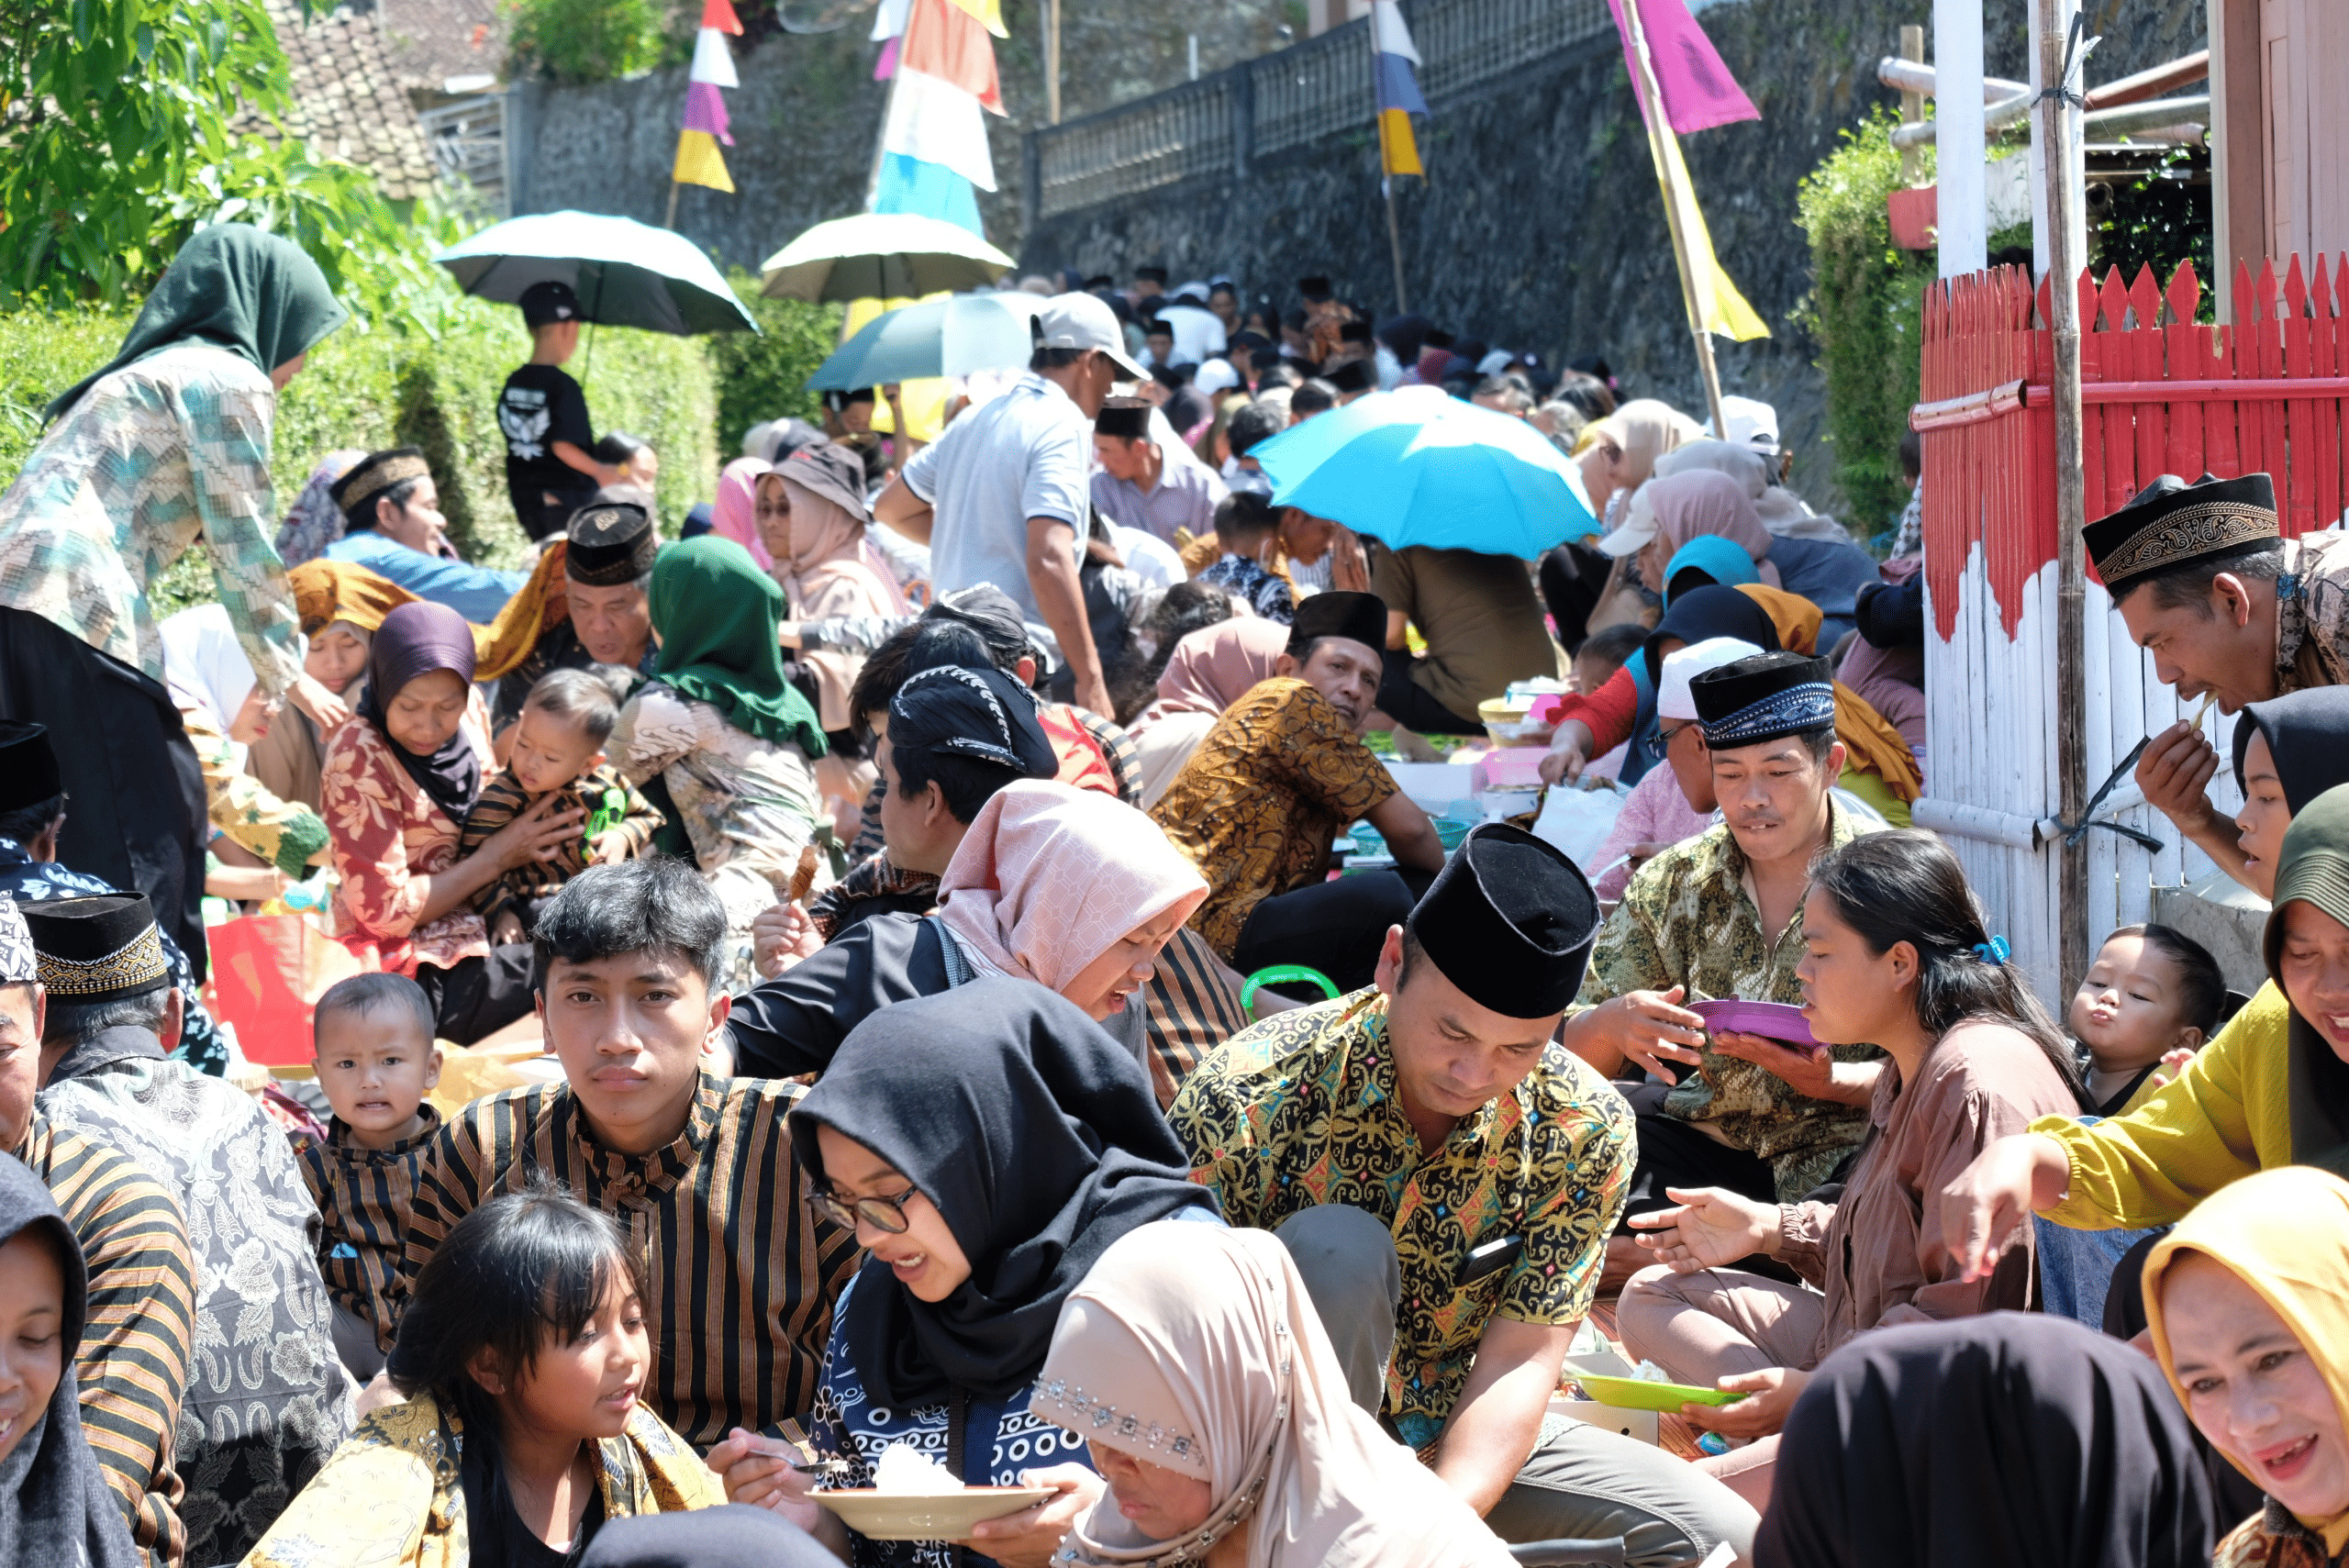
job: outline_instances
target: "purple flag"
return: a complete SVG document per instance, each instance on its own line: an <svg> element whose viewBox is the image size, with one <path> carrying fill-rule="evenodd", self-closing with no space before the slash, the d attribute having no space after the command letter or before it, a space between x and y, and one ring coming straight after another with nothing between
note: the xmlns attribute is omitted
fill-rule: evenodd
<svg viewBox="0 0 2349 1568"><path fill-rule="evenodd" d="M1681 0L1635 0L1671 129L1685 134L1761 117ZM1622 9L1623 0L1609 0L1620 37L1634 94L1646 110L1642 81Z"/></svg>
<svg viewBox="0 0 2349 1568"><path fill-rule="evenodd" d="M720 88L715 83L691 82L688 86L682 128L705 132L729 146L735 145L729 130L729 117Z"/></svg>

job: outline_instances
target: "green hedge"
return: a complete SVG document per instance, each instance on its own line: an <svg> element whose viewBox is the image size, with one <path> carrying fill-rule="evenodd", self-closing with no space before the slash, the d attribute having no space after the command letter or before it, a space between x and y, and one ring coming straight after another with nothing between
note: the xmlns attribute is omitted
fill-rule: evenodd
<svg viewBox="0 0 2349 1568"><path fill-rule="evenodd" d="M439 340L417 332L345 328L320 344L279 400L272 465L280 509L289 506L318 460L335 449L417 445L432 462L453 539L469 561L508 568L524 563L529 548L508 502L494 406L506 375L529 356L529 339L513 307L467 300L448 310ZM719 454L716 434L719 394L708 340L598 327L568 369L582 377L597 431L624 429L650 442L662 458L657 496L664 531L673 537L688 507L713 495ZM50 396L108 360L136 311L88 307L0 315L0 486L11 480L39 437L39 411ZM161 613L212 596L208 564L198 550L183 560L156 594Z"/></svg>
<svg viewBox="0 0 2349 1568"><path fill-rule="evenodd" d="M717 426L719 445L728 459L740 452L743 434L755 424L791 416L817 421L818 396L804 387L807 380L839 344L843 307L761 297L759 275L737 268L728 277L737 295L748 303L763 332L724 334L709 339L718 379Z"/></svg>

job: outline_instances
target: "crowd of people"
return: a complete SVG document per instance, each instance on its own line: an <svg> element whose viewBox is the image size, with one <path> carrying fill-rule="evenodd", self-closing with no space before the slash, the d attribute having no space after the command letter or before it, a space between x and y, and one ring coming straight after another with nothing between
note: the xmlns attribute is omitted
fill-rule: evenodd
<svg viewBox="0 0 2349 1568"><path fill-rule="evenodd" d="M758 426L670 539L649 490L659 455L595 424L567 360L582 311L559 283L522 296L534 347L497 408L527 571L457 560L421 450L336 452L275 516L273 398L343 313L289 241L228 224L200 231L164 273L116 360L68 392L0 506L0 1557L118 1568L806 1563L1438 1568L1492 1563L2325 1565L2349 1553L2349 573L2331 535L2284 541L2267 479L2163 481L2088 533L2097 573L2164 680L2234 715L2235 817L2207 798L2221 759L2190 723L2156 736L2139 772L2147 797L2272 907L2259 995L2236 997L2210 951L2165 925L2111 932L2058 1023L1942 841L1907 822L1924 781L1922 586L1913 505L1881 562L1798 496L1767 406L1730 398L1719 432L1575 368L1348 305L1313 277L1286 312L1221 279L1041 279L1031 365L917 443L889 387ZM1286 428L1400 384L1437 386L1555 441L1601 529L1531 561L1383 542L1280 502L1253 453ZM1580 862L1519 820L1453 834L1398 784L1387 752L1484 734L1484 705L1529 682L1556 692L1545 781L1617 780L1614 836ZM311 922L355 971L311 998L308 1073L254 1074L201 998L214 923L262 908ZM910 1459L962 1486L1032 1488L955 1540L860 1533L826 1494L895 1485ZM1688 1387L1646 1441L1560 1398L1615 1351ZM201 539L217 601L158 619L161 574ZM1332 843L1361 827L1386 853L1338 875Z"/></svg>

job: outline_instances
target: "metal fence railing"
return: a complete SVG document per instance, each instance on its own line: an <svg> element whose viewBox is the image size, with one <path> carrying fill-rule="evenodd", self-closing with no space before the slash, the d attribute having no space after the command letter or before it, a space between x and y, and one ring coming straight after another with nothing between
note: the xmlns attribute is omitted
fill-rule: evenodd
<svg viewBox="0 0 2349 1568"><path fill-rule="evenodd" d="M1368 22L1357 19L1304 43L1085 118L1029 133L1027 155L1030 221L1225 169L1243 177L1252 158L1349 131L1370 133L1375 126ZM1423 61L1419 79L1432 105L1460 95L1537 60L1613 31L1607 0L1405 0L1406 14Z"/></svg>

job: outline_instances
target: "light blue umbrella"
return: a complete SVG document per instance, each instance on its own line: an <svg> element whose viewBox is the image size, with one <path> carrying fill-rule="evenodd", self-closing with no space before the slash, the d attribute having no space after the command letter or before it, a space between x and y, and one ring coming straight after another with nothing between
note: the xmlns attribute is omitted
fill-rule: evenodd
<svg viewBox="0 0 2349 1568"><path fill-rule="evenodd" d="M1391 548L1421 545L1530 560L1566 540L1600 532L1575 463L1537 428L1519 419L1453 397L1438 388L1414 386L1367 395L1294 427L1254 448L1250 454L1274 481L1274 500L1375 537Z"/></svg>
<svg viewBox="0 0 2349 1568"><path fill-rule="evenodd" d="M876 317L843 343L811 376L806 385L815 389L856 389L924 378L1021 369L1030 362L1033 350L1031 325L1043 302L1039 296L1023 292L962 295L908 305Z"/></svg>
<svg viewBox="0 0 2349 1568"><path fill-rule="evenodd" d="M571 285L581 304L583 320L680 335L760 328L702 250L675 232L613 216L559 210L501 222L434 256L466 293L512 304L533 284L552 279Z"/></svg>

